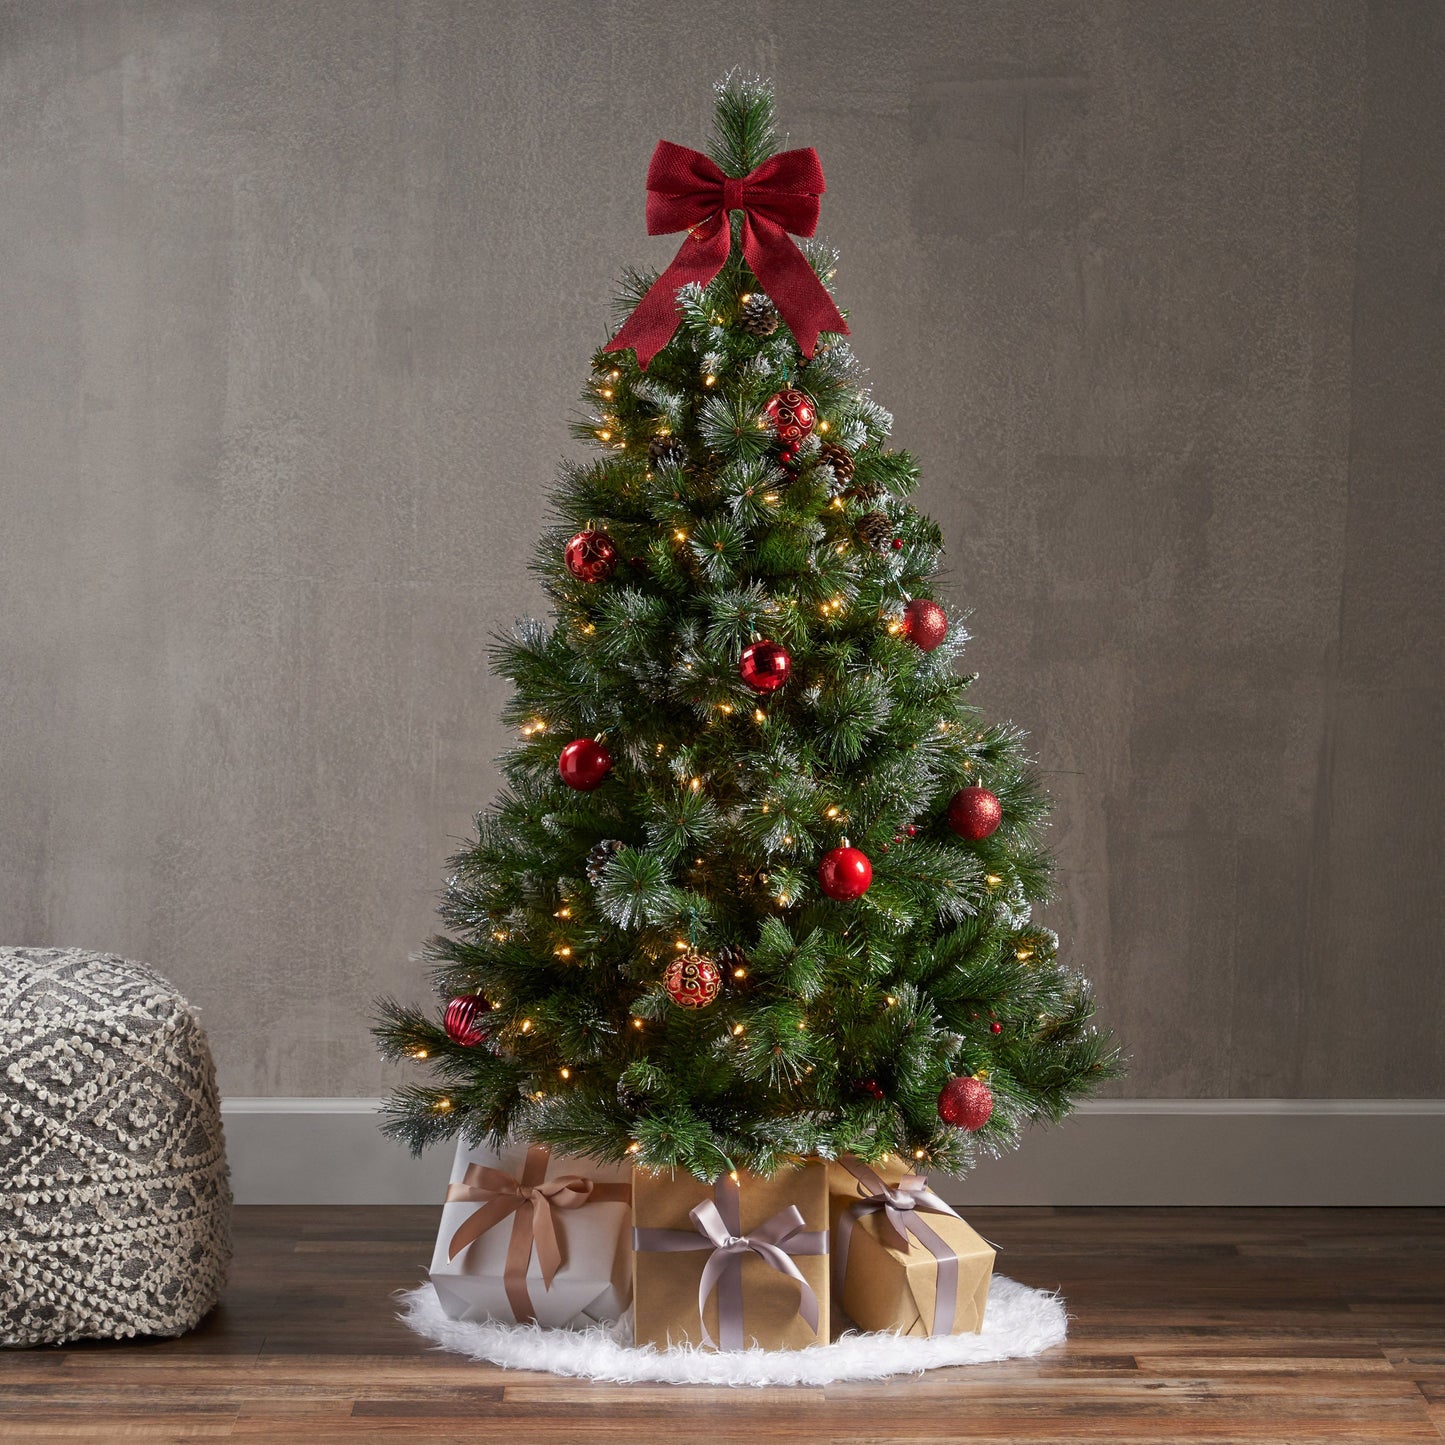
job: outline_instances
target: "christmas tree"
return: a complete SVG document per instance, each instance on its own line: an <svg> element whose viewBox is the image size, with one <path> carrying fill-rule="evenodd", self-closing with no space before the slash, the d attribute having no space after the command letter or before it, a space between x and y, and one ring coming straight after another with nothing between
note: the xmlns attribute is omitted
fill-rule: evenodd
<svg viewBox="0 0 1445 1445"><path fill-rule="evenodd" d="M811 240L823 177L813 151L778 152L770 88L733 77L719 86L711 157L662 142L649 172L649 230L690 232L667 274L625 276L617 337L594 356L576 436L597 450L593 461L565 465L552 499L561 523L543 535L534 564L556 606L551 623L527 622L495 642L494 667L515 685L507 716L521 737L501 763L508 787L453 864L441 913L447 930L429 945L440 1007L424 1011L385 1000L377 1033L387 1057L424 1061L432 1079L394 1092L385 1127L417 1149L461 1130L470 1140L521 1138L574 1154L713 1176L737 1168L767 1174L794 1158L899 1154L919 1167L960 1173L1118 1072L1118 1051L1093 1025L1089 985L1060 962L1056 935L1032 917L1050 891L1050 862L1039 836L1047 805L1017 729L983 722L955 665L967 636L931 593L944 546L939 527L908 503L920 477L908 452L888 449L890 417L870 396L829 291L837 255Z"/></svg>

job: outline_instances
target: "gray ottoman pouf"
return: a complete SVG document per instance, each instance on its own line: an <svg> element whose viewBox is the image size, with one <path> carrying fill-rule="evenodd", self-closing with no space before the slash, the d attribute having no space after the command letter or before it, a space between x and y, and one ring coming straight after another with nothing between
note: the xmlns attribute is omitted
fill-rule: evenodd
<svg viewBox="0 0 1445 1445"><path fill-rule="evenodd" d="M149 968L114 956L80 950L0 948L0 1345L29 1345L92 1337L180 1334L193 1326L216 1304L230 1255L229 1219L231 1202L212 1058L203 1032L183 997Z"/></svg>

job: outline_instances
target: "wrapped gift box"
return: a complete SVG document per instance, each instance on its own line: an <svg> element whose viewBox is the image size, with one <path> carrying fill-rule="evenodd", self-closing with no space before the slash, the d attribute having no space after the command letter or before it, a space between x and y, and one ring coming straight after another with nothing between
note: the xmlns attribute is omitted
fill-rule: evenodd
<svg viewBox="0 0 1445 1445"><path fill-rule="evenodd" d="M451 1319L530 1322L550 1327L578 1327L619 1318L628 1306L631 1288L630 1169L552 1155L543 1147L520 1144L497 1150L458 1144L430 1273L441 1308Z"/></svg>
<svg viewBox="0 0 1445 1445"><path fill-rule="evenodd" d="M724 1175L711 1185L683 1175L650 1175L638 1170L633 1177L635 1340L663 1347L684 1343L733 1350L758 1345L769 1350L796 1349L826 1342L829 1312L827 1171L820 1162L781 1171L772 1178Z"/></svg>
<svg viewBox="0 0 1445 1445"><path fill-rule="evenodd" d="M927 1182L894 1160L870 1166L852 1158L828 1165L836 1333L838 1312L864 1331L891 1331L918 1337L981 1331L996 1251L928 1187Z"/></svg>

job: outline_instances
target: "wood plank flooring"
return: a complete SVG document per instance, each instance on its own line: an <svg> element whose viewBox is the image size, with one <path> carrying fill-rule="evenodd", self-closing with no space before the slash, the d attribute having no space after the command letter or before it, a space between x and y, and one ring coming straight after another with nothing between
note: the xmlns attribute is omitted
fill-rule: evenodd
<svg viewBox="0 0 1445 1445"><path fill-rule="evenodd" d="M196 1333L178 1340L0 1352L0 1439L178 1442L224 1439L309 1445L391 1438L413 1442L675 1441L682 1432L705 1432L710 1445L767 1438L828 1442L1243 1442L1438 1441L1445 1437L1445 1210L977 1209L968 1218L1002 1249L999 1270L1027 1283L1062 1289L1072 1316L1070 1341L1038 1359L948 1370L871 1385L759 1390L594 1385L495 1369L433 1351L394 1320L390 1292L417 1282L431 1250L435 1208L250 1208L237 1210L237 1257L224 1305Z"/></svg>

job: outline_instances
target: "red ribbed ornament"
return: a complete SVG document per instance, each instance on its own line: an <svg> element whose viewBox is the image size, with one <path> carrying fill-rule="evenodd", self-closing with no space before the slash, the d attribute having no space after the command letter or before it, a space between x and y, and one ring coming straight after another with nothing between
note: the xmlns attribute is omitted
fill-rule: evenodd
<svg viewBox="0 0 1445 1445"><path fill-rule="evenodd" d="M970 1077L953 1077L945 1084L938 1098L937 1111L941 1120L948 1125L970 1131L981 1129L991 1117L994 1102L991 1090L983 1080Z"/></svg>
<svg viewBox="0 0 1445 1445"><path fill-rule="evenodd" d="M486 1041L490 1031L484 1021L492 1008L485 998L478 994L456 996L448 1003L444 1018L444 1027L448 1036L454 1043L466 1047L474 1047Z"/></svg>

